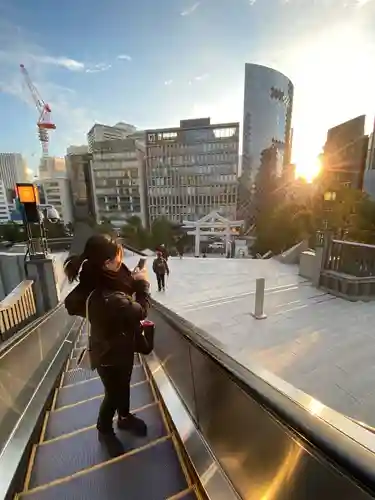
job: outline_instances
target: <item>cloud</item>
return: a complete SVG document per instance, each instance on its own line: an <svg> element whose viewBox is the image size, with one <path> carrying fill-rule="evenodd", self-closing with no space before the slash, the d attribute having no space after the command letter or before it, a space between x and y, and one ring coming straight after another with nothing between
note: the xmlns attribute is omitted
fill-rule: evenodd
<svg viewBox="0 0 375 500"><path fill-rule="evenodd" d="M31 79L44 99L52 106L52 118L58 129L51 134L51 147L52 154L64 154L66 147L73 143L80 144L86 142L86 133L94 122L94 117L105 123L109 119L94 109L88 108L81 104L82 97L73 89L64 86L64 79L52 80L50 70L57 67L66 70L79 73L103 71L109 69L110 65L105 63L91 64L64 56L56 57L48 53L46 49L33 41L34 35L4 19L0 16L0 91L9 95L23 102L33 110L35 106L26 87L17 63L23 63L29 71ZM32 147L36 154L35 159L39 156L40 148L36 135ZM35 109L35 114L28 115L30 120L37 119L37 113ZM29 125L25 123L26 130ZM33 122L29 121L32 128ZM54 75L56 78L60 75ZM22 148L22 139L20 145Z"/></svg>
<svg viewBox="0 0 375 500"><path fill-rule="evenodd" d="M191 5L191 6L180 13L181 16L188 16L194 13L200 5L201 2L199 1Z"/></svg>
<svg viewBox="0 0 375 500"><path fill-rule="evenodd" d="M101 63L95 65L92 67L86 68L85 72L88 73L94 73L101 72L109 70L112 66L111 64Z"/></svg>
<svg viewBox="0 0 375 500"><path fill-rule="evenodd" d="M171 78L170 80L166 80L164 83L164 85L168 86L172 85L173 81Z"/></svg>
<svg viewBox="0 0 375 500"><path fill-rule="evenodd" d="M205 73L194 77L195 82L196 81L200 81L205 80L209 77L209 74L207 73Z"/></svg>
<svg viewBox="0 0 375 500"><path fill-rule="evenodd" d="M193 85L194 82L198 82L206 80L209 76L209 73L203 73L203 74L195 76L194 78L188 81L189 86L190 85Z"/></svg>
<svg viewBox="0 0 375 500"><path fill-rule="evenodd" d="M132 57L129 55L125 54L121 54L117 56L117 59L123 60L132 61Z"/></svg>
<svg viewBox="0 0 375 500"><path fill-rule="evenodd" d="M256 0L249 0L249 5L252 6L256 3Z"/></svg>
<svg viewBox="0 0 375 500"><path fill-rule="evenodd" d="M84 63L70 58L64 57L55 57L47 55L35 55L31 54L29 56L37 62L44 64L48 64L62 67L71 71L82 71L86 68Z"/></svg>
<svg viewBox="0 0 375 500"><path fill-rule="evenodd" d="M358 8L364 7L367 4L372 0L356 0L356 4Z"/></svg>

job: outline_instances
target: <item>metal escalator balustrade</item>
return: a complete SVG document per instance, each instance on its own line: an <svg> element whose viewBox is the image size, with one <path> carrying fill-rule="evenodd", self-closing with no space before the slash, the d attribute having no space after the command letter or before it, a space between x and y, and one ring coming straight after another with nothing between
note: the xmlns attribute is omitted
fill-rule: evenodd
<svg viewBox="0 0 375 500"><path fill-rule="evenodd" d="M180 452L178 441L149 378L147 370L139 356L136 357L131 383L131 409L145 421L148 427L148 435L144 437L137 437L125 431L115 431L122 444L124 453L112 458L105 446L99 443L95 424L99 407L103 397L103 387L97 373L76 368L74 356L87 341L85 331L78 339L72 352L72 356L67 362L58 387L55 392L50 410L46 413L38 443L34 445L30 457L23 490L15 497L19 499L28 498L37 500L60 499L105 499L128 498L132 500L193 499L201 498Z"/></svg>
<svg viewBox="0 0 375 500"><path fill-rule="evenodd" d="M60 306L37 320L0 346L0 451L8 440L10 434L23 414L28 405L31 398L44 376L45 372L64 342L77 331L80 323L76 318L69 317Z"/></svg>
<svg viewBox="0 0 375 500"><path fill-rule="evenodd" d="M157 326L154 351L146 360L158 389L182 438L183 445L209 498L227 500L232 493L228 490L223 494L227 478L240 498L248 500L311 500L330 498L345 500L368 500L375 497L375 434L369 431L255 364L249 370L225 353L225 349L217 340L155 301L149 315ZM211 453L205 455L205 449L209 449Z"/></svg>

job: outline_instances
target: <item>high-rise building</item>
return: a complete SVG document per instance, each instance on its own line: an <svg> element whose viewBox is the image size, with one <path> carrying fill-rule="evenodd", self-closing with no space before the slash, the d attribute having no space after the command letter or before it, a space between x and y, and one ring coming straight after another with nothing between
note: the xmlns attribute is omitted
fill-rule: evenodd
<svg viewBox="0 0 375 500"><path fill-rule="evenodd" d="M41 159L39 170L39 177L36 183L39 187L40 195L40 200L45 204L54 206L58 212L62 221L66 224L73 222L73 211L71 189L67 173L65 158L53 157L46 157Z"/></svg>
<svg viewBox="0 0 375 500"><path fill-rule="evenodd" d="M243 129L241 185L241 198L239 202L239 211L241 216L247 218L251 215L247 209L247 205L254 193L261 191L266 192L267 186L259 186L259 173L264 163L264 154L272 148L275 152L274 170L273 175L279 177L282 173L284 166L290 164L291 158L291 151L292 131L291 126L294 88L292 82L283 74L271 68L255 64L245 64L245 71Z"/></svg>
<svg viewBox="0 0 375 500"><path fill-rule="evenodd" d="M95 217L95 207L94 192L92 174L92 154L88 152L88 146L72 146L67 149L67 153L65 159L67 172L71 187L74 219L79 220L86 219L91 216Z"/></svg>
<svg viewBox="0 0 375 500"><path fill-rule="evenodd" d="M17 182L26 182L27 178L27 168L26 163L24 159L21 154L17 153L0 153L0 178L2 179L5 188L7 192L7 196L9 199L9 194L14 191Z"/></svg>
<svg viewBox="0 0 375 500"><path fill-rule="evenodd" d="M73 210L69 179L66 177L52 177L54 178L43 179L38 181L39 188L42 192L42 199L46 205L52 205L58 212L65 225L73 222Z"/></svg>
<svg viewBox="0 0 375 500"><path fill-rule="evenodd" d="M211 124L209 117L204 119L182 120L178 128L159 129L146 131L146 168L145 173L149 222L163 216L174 222L181 222L185 220L197 220L214 210L235 221L236 215L239 137L239 123L231 123Z"/></svg>
<svg viewBox="0 0 375 500"><path fill-rule="evenodd" d="M4 183L0 178L0 224L8 222L10 220L10 216L9 201L7 195L7 191L5 187Z"/></svg>
<svg viewBox="0 0 375 500"><path fill-rule="evenodd" d="M40 159L39 172L39 179L47 179L55 177L67 177L67 173L66 169L65 158L55 157L44 157Z"/></svg>
<svg viewBox="0 0 375 500"><path fill-rule="evenodd" d="M364 178L364 184L363 188L366 193L375 201L375 122L373 131L369 137L368 148Z"/></svg>
<svg viewBox="0 0 375 500"><path fill-rule="evenodd" d="M132 216L139 216L145 226L146 222L146 213L143 175L144 161L144 153L133 139L113 139L93 143L92 160L92 169L95 203L95 213L98 221L105 219L109 220L115 225L120 226L126 223L126 219Z"/></svg>
<svg viewBox="0 0 375 500"><path fill-rule="evenodd" d="M115 125L111 126L100 124L95 124L90 130L87 135L88 146L89 148L89 152L92 152L94 143L102 142L112 140L124 139L136 131L136 127L126 123L120 122Z"/></svg>
<svg viewBox="0 0 375 500"><path fill-rule="evenodd" d="M322 168L321 177L325 183L340 184L347 187L358 189L362 189L368 148L368 137L365 133L365 115L362 115L343 123L328 130L326 143L325 144L322 159Z"/></svg>

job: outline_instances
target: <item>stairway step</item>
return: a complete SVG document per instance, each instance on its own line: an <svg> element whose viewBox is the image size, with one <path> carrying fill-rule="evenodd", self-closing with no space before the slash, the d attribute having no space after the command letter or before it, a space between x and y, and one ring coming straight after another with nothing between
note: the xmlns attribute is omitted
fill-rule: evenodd
<svg viewBox="0 0 375 500"><path fill-rule="evenodd" d="M184 495L180 497L179 496L179 500L197 500L197 497L194 491L189 491L191 492L188 492Z"/></svg>
<svg viewBox="0 0 375 500"><path fill-rule="evenodd" d="M71 386L80 382L87 381L98 377L97 371L75 368L64 373L62 383L62 388L66 386ZM132 383L136 383L141 381L146 380L146 375L142 365L138 365L133 368Z"/></svg>
<svg viewBox="0 0 375 500"><path fill-rule="evenodd" d="M89 469L55 484L37 489L21 494L19 498L26 498L32 500L104 500L127 499L131 500L141 499L164 500L187 488L187 482L183 473L172 441L170 439L151 445L147 448Z"/></svg>
<svg viewBox="0 0 375 500"><path fill-rule="evenodd" d="M82 350L82 348L75 348L72 350L71 357L73 358L77 358Z"/></svg>
<svg viewBox="0 0 375 500"><path fill-rule="evenodd" d="M69 359L67 371L71 370L77 368L77 357L71 357L73 358ZM138 354L136 354L134 360L134 366L138 366L140 363L139 357ZM80 352L81 350L82 349L77 350Z"/></svg>
<svg viewBox="0 0 375 500"><path fill-rule="evenodd" d="M62 387L58 392L58 393L55 405L55 409L80 402L81 401L97 396L104 395L104 390L103 385L99 377L97 377L78 384ZM132 385L146 381L146 375L143 366L139 365L134 367L131 382Z"/></svg>
<svg viewBox="0 0 375 500"><path fill-rule="evenodd" d="M48 441L38 446L36 453L30 480L29 488L31 489L50 482L60 478L69 476L77 472L108 460L110 458L104 446L98 442L97 431L95 427L88 430L52 441ZM161 414L159 405L155 404L138 412L139 417L145 421L148 427L148 436L143 438L136 437L127 432L117 430L117 435L124 447L124 453L145 445L168 434Z"/></svg>
<svg viewBox="0 0 375 500"><path fill-rule="evenodd" d="M74 431L95 425L100 405L102 401L102 396L97 398L82 402L75 405L62 408L50 412L44 437L44 440L52 439ZM154 397L149 383L145 382L138 385L131 387L131 398L130 402L132 411L154 402Z"/></svg>

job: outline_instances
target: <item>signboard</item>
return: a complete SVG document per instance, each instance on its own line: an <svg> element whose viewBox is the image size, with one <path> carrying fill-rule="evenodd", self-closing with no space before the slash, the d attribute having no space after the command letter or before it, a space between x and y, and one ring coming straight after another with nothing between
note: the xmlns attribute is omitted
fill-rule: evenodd
<svg viewBox="0 0 375 500"><path fill-rule="evenodd" d="M38 203L39 199L38 192L35 185L31 184L17 184L16 187L17 197L22 204L29 203Z"/></svg>

